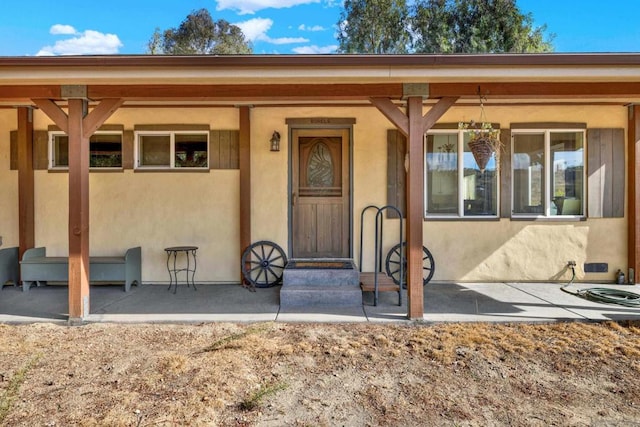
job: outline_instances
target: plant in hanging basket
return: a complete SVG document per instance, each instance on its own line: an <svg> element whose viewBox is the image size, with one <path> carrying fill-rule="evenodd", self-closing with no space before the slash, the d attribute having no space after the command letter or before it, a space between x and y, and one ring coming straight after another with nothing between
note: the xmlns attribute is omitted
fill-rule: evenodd
<svg viewBox="0 0 640 427"><path fill-rule="evenodd" d="M499 164L499 156L501 149L501 143L499 137L499 129L494 129L490 122L483 122L479 124L473 121L471 122L463 122L459 123L459 128L468 131L470 134L468 145L481 172L483 173L492 155L496 156L496 168Z"/></svg>

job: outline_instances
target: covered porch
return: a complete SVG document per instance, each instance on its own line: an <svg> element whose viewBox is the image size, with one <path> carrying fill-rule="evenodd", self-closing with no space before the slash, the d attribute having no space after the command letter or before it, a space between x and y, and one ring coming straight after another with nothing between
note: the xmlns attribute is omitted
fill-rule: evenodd
<svg viewBox="0 0 640 427"><path fill-rule="evenodd" d="M332 112L338 109L356 109L384 116L407 140L406 177L406 223L408 290L401 316L411 319L423 319L431 300L439 301L422 286L422 248L424 241L425 213L424 135L453 107L478 107L478 96L490 98L493 106L505 109L563 106L619 106L628 110L626 162L627 166L626 207L627 266L640 271L640 229L636 220L640 205L636 159L640 135L640 114L634 103L640 100L640 58L636 55L481 55L477 56L414 56L202 57L0 58L0 66L4 73L0 82L0 100L4 108L16 110L14 126L17 130L18 209L19 227L15 240L22 253L37 242L34 174L33 164L34 114L60 128L69 138L68 193L68 246L69 266L68 309L59 310L75 321L84 321L99 315L92 305L104 306L92 295L103 291L89 286L90 231L89 137L115 114L133 108L143 117L158 111L224 110L228 117L235 118L238 132L238 230L233 247L238 260L243 248L262 237L274 212L282 217L296 197L288 193L282 206L268 206L268 213L257 212L264 206L255 200L266 175L258 175L273 164L280 167L280 179L287 171L270 159L255 169L256 121L261 129L272 127L271 112L281 108L302 110L309 123L332 125ZM354 218L348 236L351 257L358 251ZM510 201L502 205L497 220L511 218ZM512 179L507 170L500 178L502 188L509 189ZM366 185L354 188L363 206ZM356 218L359 206L351 199L351 217ZM362 137L354 155L364 152ZM289 225L280 234L293 233ZM361 310L368 319L366 304ZM212 301L225 299L211 295ZM264 114L256 120L257 110ZM125 233L136 233L134 227Z"/></svg>

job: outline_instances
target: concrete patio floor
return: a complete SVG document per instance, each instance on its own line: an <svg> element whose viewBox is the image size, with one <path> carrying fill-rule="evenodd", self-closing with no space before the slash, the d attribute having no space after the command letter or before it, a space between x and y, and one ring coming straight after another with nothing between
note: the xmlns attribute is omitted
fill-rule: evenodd
<svg viewBox="0 0 640 427"><path fill-rule="evenodd" d="M148 285L133 287L129 293L124 293L121 286L91 286L90 314L86 322L156 323L161 322L259 322L264 321L299 322L407 322L406 293L403 297L403 306L397 306L397 293L381 293L378 305L373 307L373 294L364 292L362 306L337 308L319 307L312 309L282 310L279 304L279 287L260 289L252 292L236 284L198 285L197 290L180 285L176 294L168 291L166 285ZM431 283L424 287L425 322L524 322L640 320L640 309L594 302L563 292L559 283ZM66 286L48 286L33 288L28 292L22 292L21 288L6 285L0 293L0 323L48 322L67 323L68 295ZM603 287L628 291L640 294L640 286L578 283L571 286L569 290Z"/></svg>

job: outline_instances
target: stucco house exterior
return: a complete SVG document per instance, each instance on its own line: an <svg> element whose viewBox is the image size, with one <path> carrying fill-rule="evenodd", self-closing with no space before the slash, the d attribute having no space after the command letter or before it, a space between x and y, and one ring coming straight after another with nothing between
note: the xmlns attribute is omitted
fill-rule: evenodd
<svg viewBox="0 0 640 427"><path fill-rule="evenodd" d="M21 255L28 247L45 246L49 255L69 256L69 315L81 319L89 312L88 256L118 254L130 247L142 246L142 283L168 283L165 246L198 245L197 283L235 283L240 281L240 254L249 243L267 239L283 247L289 257L360 257L360 212L367 206L393 204L404 211L408 249L409 295L408 318L422 317L422 245L433 254L437 266L433 280L448 282L514 281L564 281L572 277L567 261L575 261L578 281L611 281L619 268L636 281L640 260L640 245L637 153L640 146L640 54L536 54L532 55L290 56L171 56L0 57L0 233L4 247L19 246ZM481 168L469 148L470 133L458 123L489 122L500 131L500 153ZM385 252L397 242L396 218L385 216ZM374 250L364 247L362 269L373 270ZM271 151L273 133L280 134L279 151ZM364 234L374 236L373 223L365 225Z"/></svg>

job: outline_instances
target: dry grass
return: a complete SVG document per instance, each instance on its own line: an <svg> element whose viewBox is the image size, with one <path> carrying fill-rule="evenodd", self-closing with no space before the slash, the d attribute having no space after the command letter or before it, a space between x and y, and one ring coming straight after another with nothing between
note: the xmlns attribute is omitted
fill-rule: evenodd
<svg viewBox="0 0 640 427"><path fill-rule="evenodd" d="M17 399L21 386L25 380L27 374L42 355L37 355L32 357L29 361L12 376L0 399L0 422L3 422L5 418L11 409L15 400Z"/></svg>
<svg viewBox="0 0 640 427"><path fill-rule="evenodd" d="M468 324L417 325L339 324L282 324L122 325L96 324L73 328L43 324L15 326L0 325L0 345L3 349L0 367L0 402L6 426L52 425L117 426L222 425L299 426L370 425L631 425L640 418L640 328L637 323L560 323L540 325Z"/></svg>
<svg viewBox="0 0 640 427"><path fill-rule="evenodd" d="M249 411L257 409L263 402L265 398L275 395L278 391L286 389L286 384L282 383L277 383L275 384L261 384L256 391L252 392L248 397L239 404L239 408L245 411Z"/></svg>

